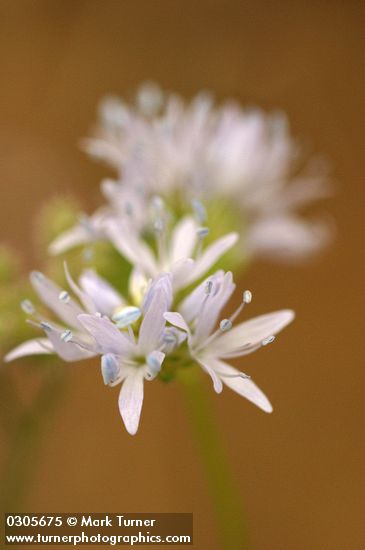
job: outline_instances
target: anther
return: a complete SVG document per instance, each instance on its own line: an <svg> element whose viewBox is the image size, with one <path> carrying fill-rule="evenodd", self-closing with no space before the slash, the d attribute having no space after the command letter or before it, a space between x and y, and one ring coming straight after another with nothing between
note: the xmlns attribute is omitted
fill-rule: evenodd
<svg viewBox="0 0 365 550"><path fill-rule="evenodd" d="M132 306L127 306L125 307L118 308L112 317L112 320L117 324L118 328L125 328L132 324L139 319L141 315L141 311L138 307Z"/></svg>
<svg viewBox="0 0 365 550"><path fill-rule="evenodd" d="M161 365L157 358L152 354L149 354L146 359L148 367L149 367L150 373L153 377L157 376L161 369Z"/></svg>
<svg viewBox="0 0 365 550"><path fill-rule="evenodd" d="M162 213L164 211L165 205L163 199L159 196L154 196L152 199L152 204L158 213Z"/></svg>
<svg viewBox="0 0 365 550"><path fill-rule="evenodd" d="M263 346L265 346L271 343L275 340L275 336L273 335L270 336L266 338L261 342Z"/></svg>
<svg viewBox="0 0 365 550"><path fill-rule="evenodd" d="M51 325L48 322L42 321L40 323L41 328L45 330L46 331L51 331L52 329Z"/></svg>
<svg viewBox="0 0 365 550"><path fill-rule="evenodd" d="M213 288L213 282L210 280L205 283L205 293L209 295L211 292Z"/></svg>
<svg viewBox="0 0 365 550"><path fill-rule="evenodd" d="M38 271L35 271L32 273L36 280L40 281L38 282L44 281L45 277L42 273Z"/></svg>
<svg viewBox="0 0 365 550"><path fill-rule="evenodd" d="M157 233L162 233L162 232L164 229L164 223L162 219L160 218L158 218L154 223L154 231Z"/></svg>
<svg viewBox="0 0 365 550"><path fill-rule="evenodd" d="M208 236L209 232L209 228L205 227L201 227L197 229L197 235L199 239L203 239Z"/></svg>
<svg viewBox="0 0 365 550"><path fill-rule="evenodd" d="M164 335L163 339L166 344L176 344L177 340L177 339L175 335L171 333L168 333Z"/></svg>
<svg viewBox="0 0 365 550"><path fill-rule="evenodd" d="M73 335L71 331L72 330L67 329L63 332L62 333L60 337L61 339L62 340L67 343L68 341L69 343L72 339Z"/></svg>
<svg viewBox="0 0 365 550"><path fill-rule="evenodd" d="M232 322L228 319L222 319L224 320L220 321L220 330L223 332L225 332L231 329L232 327Z"/></svg>
<svg viewBox="0 0 365 550"><path fill-rule="evenodd" d="M218 371L215 371L218 376L222 378L236 378L249 379L252 377L242 372L239 372L235 374L230 374L222 373Z"/></svg>
<svg viewBox="0 0 365 550"><path fill-rule="evenodd" d="M112 355L108 354L109 355L103 355L101 359L101 371L103 379L105 386L113 383L117 380L119 373L120 368L116 360Z"/></svg>
<svg viewBox="0 0 365 550"><path fill-rule="evenodd" d="M202 224L206 222L207 216L206 210L203 204L198 200L195 199L191 201L192 207L194 211L196 217L198 221Z"/></svg>
<svg viewBox="0 0 365 550"><path fill-rule="evenodd" d="M83 257L84 261L89 262L93 259L94 254L94 250L90 247L88 247L84 249L82 255L83 253Z"/></svg>
<svg viewBox="0 0 365 550"><path fill-rule="evenodd" d="M59 300L65 303L68 303L70 300L70 296L68 292L66 291L62 291L59 295Z"/></svg>
<svg viewBox="0 0 365 550"><path fill-rule="evenodd" d="M252 295L251 291L247 290L246 289L243 293L243 301L246 305L247 304L251 303L252 299Z"/></svg>
<svg viewBox="0 0 365 550"><path fill-rule="evenodd" d="M31 301L27 299L26 299L21 302L21 309L26 313L30 315L32 315L35 311L35 309Z"/></svg>

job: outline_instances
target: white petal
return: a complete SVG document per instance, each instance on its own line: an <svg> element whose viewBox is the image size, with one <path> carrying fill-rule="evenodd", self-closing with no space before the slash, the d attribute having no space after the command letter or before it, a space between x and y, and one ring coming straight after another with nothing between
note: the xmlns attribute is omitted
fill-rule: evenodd
<svg viewBox="0 0 365 550"><path fill-rule="evenodd" d="M110 219L105 224L105 230L115 248L133 265L139 266L141 268L150 276L155 276L157 273L157 266L153 255L149 247L138 237L130 224L118 222L115 220Z"/></svg>
<svg viewBox="0 0 365 550"><path fill-rule="evenodd" d="M264 411L269 413L273 410L271 404L265 395L256 385L251 379L246 379L238 376L236 377L227 377L222 376L221 378L224 384L231 388L234 391L247 399ZM210 358L209 360L205 359L205 362L209 361L209 364L211 368L222 374L233 375L240 375L239 371L226 363L225 362Z"/></svg>
<svg viewBox="0 0 365 550"><path fill-rule="evenodd" d="M119 409L126 428L131 435L135 435L138 429L140 418L143 401L143 382L144 368L135 368L126 378L122 386L119 397Z"/></svg>
<svg viewBox="0 0 365 550"><path fill-rule="evenodd" d="M61 337L62 331L52 327L52 330L47 330L45 331L48 338L52 344L52 346L57 354L65 361L70 362L77 361L89 358L95 356L96 352L84 348L79 346L73 341L65 342Z"/></svg>
<svg viewBox="0 0 365 550"><path fill-rule="evenodd" d="M124 305L125 302L121 295L104 279L94 271L90 269L83 272L80 278L80 284L83 289L91 298L96 308L96 310L104 315L111 316L116 308Z"/></svg>
<svg viewBox="0 0 365 550"><path fill-rule="evenodd" d="M77 316L83 313L83 311L79 305L71 298L67 303L62 302L59 298L62 289L42 274L38 272L31 272L30 279L33 287L45 305L55 312L58 317L68 325L75 327L80 328Z"/></svg>
<svg viewBox="0 0 365 550"><path fill-rule="evenodd" d="M182 330L186 332L190 337L190 329L189 327L180 313L176 312L165 312L164 317L169 323Z"/></svg>
<svg viewBox="0 0 365 550"><path fill-rule="evenodd" d="M92 240L90 233L81 225L79 224L64 232L60 235L50 244L48 249L49 253L53 255L57 255L65 252L73 248L87 243Z"/></svg>
<svg viewBox="0 0 365 550"><path fill-rule="evenodd" d="M217 322L222 310L232 295L235 289L235 286L231 272L227 272L222 277L212 277L213 287L211 293L207 296L204 304L198 317L193 339L195 344L201 344L212 332Z"/></svg>
<svg viewBox="0 0 365 550"><path fill-rule="evenodd" d="M188 216L182 219L175 227L172 236L170 256L170 263L172 264L178 261L192 257L197 240L197 225L195 221L192 217Z"/></svg>
<svg viewBox="0 0 365 550"><path fill-rule="evenodd" d="M19 345L8 353L4 358L4 362L9 362L21 357L32 355L45 354L50 354L54 353L53 347L50 341L46 338L40 338L36 339L33 339L26 341Z"/></svg>
<svg viewBox="0 0 365 550"><path fill-rule="evenodd" d="M129 290L129 294L131 298L133 303L138 306L142 303L144 294L145 295L148 283L148 281L142 271L138 267L134 267L130 275L128 284Z"/></svg>
<svg viewBox="0 0 365 550"><path fill-rule="evenodd" d="M176 291L186 286L190 276L194 269L194 264L195 264L194 260L188 258L186 259L180 260L171 265L171 269L172 279L174 290Z"/></svg>
<svg viewBox="0 0 365 550"><path fill-rule="evenodd" d="M179 306L180 311L187 323L191 323L198 315L202 305L203 300L206 298L206 285L208 281L214 282L222 279L224 274L224 273L221 269L214 274L210 277L206 279L196 287L194 289L181 303Z"/></svg>
<svg viewBox="0 0 365 550"><path fill-rule="evenodd" d="M209 359L205 359L202 357L198 357L196 358L200 365L202 366L203 370L209 374L213 382L214 390L215 388L216 393L221 393L223 389L223 385L221 380L209 363Z"/></svg>
<svg viewBox="0 0 365 550"><path fill-rule="evenodd" d="M98 160L102 160L107 163L119 170L123 164L124 158L119 148L114 143L101 139L92 138L88 139L81 140L81 148L91 156Z"/></svg>
<svg viewBox="0 0 365 550"><path fill-rule="evenodd" d="M319 250L329 242L331 235L331 230L325 223L319 222L309 222L290 216L282 216L274 218L264 218L252 224L246 240L249 252L254 255L260 255L270 257L274 260L278 260L299 259L307 256Z"/></svg>
<svg viewBox="0 0 365 550"><path fill-rule="evenodd" d="M143 354L146 354L156 349L160 346L165 326L165 321L164 314L169 306L168 299L164 287L157 287L150 299L143 318L140 328L138 342L139 351Z"/></svg>
<svg viewBox="0 0 365 550"><path fill-rule="evenodd" d="M230 330L221 334L209 344L204 353L218 357L222 357L226 354L234 355L234 351L238 350L244 346L249 344L253 345L258 344L266 338L279 332L293 320L295 315L292 310L282 310L275 312L259 316L241 323Z"/></svg>
<svg viewBox="0 0 365 550"><path fill-rule="evenodd" d="M132 349L132 345L128 340L109 319L105 317L101 317L85 314L79 315L79 320L82 325L92 336L94 338L100 349L101 353L110 353L124 356L130 353Z"/></svg>
<svg viewBox="0 0 365 550"><path fill-rule="evenodd" d="M238 233L231 233L217 240L205 249L199 258L196 260L194 269L188 282L190 283L198 279L202 276L217 262L219 258L233 246L237 242L238 238Z"/></svg>
<svg viewBox="0 0 365 550"><path fill-rule="evenodd" d="M68 266L66 260L64 263L64 269L67 282L69 286L80 301L83 305L85 309L88 313L93 314L97 312L97 310L92 298L82 291L73 279L69 271Z"/></svg>

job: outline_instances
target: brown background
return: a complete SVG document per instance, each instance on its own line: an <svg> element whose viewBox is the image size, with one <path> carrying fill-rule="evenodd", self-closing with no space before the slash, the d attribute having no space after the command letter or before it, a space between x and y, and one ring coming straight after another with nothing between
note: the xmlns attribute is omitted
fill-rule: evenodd
<svg viewBox="0 0 365 550"><path fill-rule="evenodd" d="M364 3L360 2L251 1L63 0L1 0L0 5L1 86L0 91L0 193L2 238L23 250L31 266L35 261L29 248L32 220L43 202L57 193L74 193L87 205L96 204L98 182L106 170L89 162L77 148L77 141L89 130L99 97L108 92L130 94L143 79L150 78L189 97L201 88L212 88L220 99L230 96L268 108L283 108L290 117L294 134L303 137L314 151L325 153L332 162L338 195L325 205L339 226L335 245L310 265L292 268L262 263L253 267L243 284L255 293L251 314L287 306L297 310L297 320L271 348L246 359L245 366L270 396L277 410L268 417L228 390L212 398L249 518L254 550L362 550L365 546L364 499L365 450L363 425L365 380L362 361L364 336L363 243L364 188L362 98L364 85L363 54ZM71 368L72 385L54 419L52 429L42 447L36 475L26 508L36 511L194 511L197 528L197 549L216 548L214 525L201 465L196 455L178 387L158 384L148 386L140 433L134 439L125 433L117 412L117 391L103 389L97 368L81 365Z"/></svg>

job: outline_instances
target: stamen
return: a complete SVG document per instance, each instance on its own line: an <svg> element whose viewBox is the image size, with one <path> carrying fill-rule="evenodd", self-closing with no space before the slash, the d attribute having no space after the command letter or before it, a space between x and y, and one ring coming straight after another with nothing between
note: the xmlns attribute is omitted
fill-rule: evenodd
<svg viewBox="0 0 365 550"><path fill-rule="evenodd" d="M59 300L65 303L69 303L70 299L70 296L68 292L66 291L62 291L59 295Z"/></svg>
<svg viewBox="0 0 365 550"><path fill-rule="evenodd" d="M40 327L46 331L51 331L53 330L52 327L49 323L45 321L41 321L40 323Z"/></svg>
<svg viewBox="0 0 365 550"><path fill-rule="evenodd" d="M26 299L21 302L21 309L26 313L30 315L34 314L35 310L34 306L30 300Z"/></svg>
<svg viewBox="0 0 365 550"><path fill-rule="evenodd" d="M155 209L157 214L161 215L164 212L165 206L163 199L159 196L157 195L152 198L152 205Z"/></svg>
<svg viewBox="0 0 365 550"><path fill-rule="evenodd" d="M195 256L197 258L199 257L202 251L203 247L203 243L204 239L208 236L209 232L209 228L205 227L200 227L202 228L198 228L196 232L198 237L198 242L196 251Z"/></svg>
<svg viewBox="0 0 365 550"><path fill-rule="evenodd" d="M271 343L275 340L275 336L273 335L270 336L261 341L262 346L265 346Z"/></svg>
<svg viewBox="0 0 365 550"><path fill-rule="evenodd" d="M150 380L154 379L157 376L161 369L161 365L160 363L153 353L150 353L146 358L147 365L149 369L146 373L147 378Z"/></svg>
<svg viewBox="0 0 365 550"><path fill-rule="evenodd" d="M243 293L243 301L246 305L247 304L251 303L252 299L252 295L251 291L247 290L246 289Z"/></svg>
<svg viewBox="0 0 365 550"><path fill-rule="evenodd" d="M209 228L205 227L201 227L197 229L197 234L200 239L202 239L209 235Z"/></svg>
<svg viewBox="0 0 365 550"><path fill-rule="evenodd" d="M225 332L231 329L232 327L232 323L230 319L222 319L224 320L220 321L220 330L223 332Z"/></svg>
<svg viewBox="0 0 365 550"><path fill-rule="evenodd" d="M113 356L108 354L109 355L103 355L101 359L101 371L103 379L105 385L109 385L113 383L117 380L120 370L120 368L116 360Z"/></svg>
<svg viewBox="0 0 365 550"><path fill-rule="evenodd" d="M33 271L33 273L32 273L35 278L40 282L45 280L45 276L41 272L37 271Z"/></svg>
<svg viewBox="0 0 365 550"><path fill-rule="evenodd" d="M80 213L82 214L79 214L78 219L80 224L88 233L93 234L94 232L90 219L90 217L84 213Z"/></svg>
<svg viewBox="0 0 365 550"><path fill-rule="evenodd" d="M118 328L125 328L132 324L140 318L142 312L138 307L132 306L122 307L117 309L115 313L113 314L112 319L117 325Z"/></svg>
<svg viewBox="0 0 365 550"><path fill-rule="evenodd" d="M198 222L202 224L206 222L207 218L207 213L204 205L199 200L193 199L191 202L194 213L198 221Z"/></svg>
<svg viewBox="0 0 365 550"><path fill-rule="evenodd" d="M129 337L131 342L135 344L136 342L136 341L133 329L131 325L128 325L128 331Z"/></svg>
<svg viewBox="0 0 365 550"><path fill-rule="evenodd" d="M250 303L252 299L252 294L249 290L245 290L243 293L242 298L242 302L240 305L229 318L232 323L233 323L235 319L239 316L243 309L244 309L245 305Z"/></svg>
<svg viewBox="0 0 365 550"><path fill-rule="evenodd" d="M236 378L251 379L251 376L248 375L242 372L235 374L227 374L216 371L215 371L217 375L218 375L222 378Z"/></svg>
<svg viewBox="0 0 365 550"><path fill-rule="evenodd" d="M172 345L176 344L177 340L177 339L175 335L171 333L168 333L164 335L163 339L166 344L170 344Z"/></svg>
<svg viewBox="0 0 365 550"><path fill-rule="evenodd" d="M205 283L205 292L208 296L210 294L213 288L213 281L209 280Z"/></svg>
<svg viewBox="0 0 365 550"><path fill-rule="evenodd" d="M84 261L89 262L93 259L94 255L94 250L92 249L94 248L88 247L84 249L82 255L83 253L83 257Z"/></svg>
<svg viewBox="0 0 365 550"><path fill-rule="evenodd" d="M164 220L161 214L154 223L154 228L156 240L158 256L160 264L163 265L165 261L166 255L166 245L165 224Z"/></svg>
<svg viewBox="0 0 365 550"><path fill-rule="evenodd" d="M68 329L63 332L62 333L60 337L61 339L62 340L67 343L68 341L69 343L72 339L73 335L71 331L71 330Z"/></svg>
<svg viewBox="0 0 365 550"><path fill-rule="evenodd" d="M164 228L164 223L162 219L160 218L158 218L154 223L154 230L158 235L163 232Z"/></svg>

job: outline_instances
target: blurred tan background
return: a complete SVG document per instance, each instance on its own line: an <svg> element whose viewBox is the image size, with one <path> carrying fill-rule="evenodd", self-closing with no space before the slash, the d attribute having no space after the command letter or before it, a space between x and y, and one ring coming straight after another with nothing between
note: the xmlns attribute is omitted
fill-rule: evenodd
<svg viewBox="0 0 365 550"><path fill-rule="evenodd" d="M0 42L1 76L0 99L0 171L1 239L21 249L29 266L37 267L30 236L34 217L46 200L56 194L74 194L89 209L99 201L97 184L107 170L90 162L78 149L77 142L90 130L99 98L106 93L132 94L138 84L149 78L188 97L204 87L214 90L219 100L229 96L270 109L281 108L288 112L294 135L301 138L311 151L324 153L331 162L338 195L323 207L336 219L338 234L334 246L303 268L256 264L242 283L256 295L250 310L251 315L283 307L294 307L298 319L270 348L246 359L244 367L267 392L276 411L269 417L228 390L211 398L248 514L253 550L362 550L365 546L364 498L365 494L364 397L364 232L363 92L364 84L364 3L359 1L306 1L120 0L1 0L0 5ZM140 433L134 439L125 433L117 409L117 391L103 388L98 368L82 364L70 369L72 382L52 422L52 428L39 451L40 458L25 509L29 511L92 511L99 512L194 511L196 527L196 548L216 550L214 521L201 464L196 454L178 386L157 384L148 386Z"/></svg>

